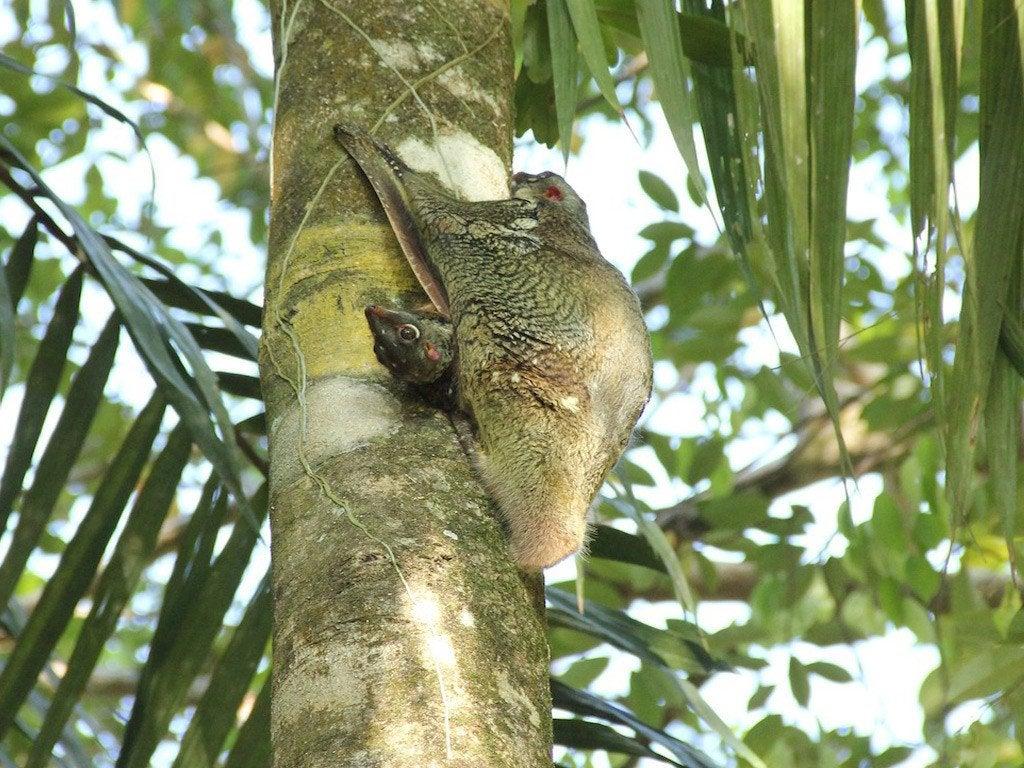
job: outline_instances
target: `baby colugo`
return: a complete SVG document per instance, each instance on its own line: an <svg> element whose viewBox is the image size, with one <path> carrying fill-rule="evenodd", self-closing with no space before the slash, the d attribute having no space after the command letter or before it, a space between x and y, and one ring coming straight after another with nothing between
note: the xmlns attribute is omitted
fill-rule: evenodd
<svg viewBox="0 0 1024 768"><path fill-rule="evenodd" d="M637 298L619 272L602 257L590 232L585 204L563 178L551 173L514 175L511 199L477 202L459 201L430 176L410 170L396 155L364 134L336 125L334 135L363 171L381 202L409 263L437 310L451 322L420 313L377 307L366 308L378 357L397 377L426 386L425 394L439 406L454 403L472 419L478 432L477 468L504 517L515 562L527 571L545 568L576 552L585 541L588 509L609 469L619 458L650 395L652 371L650 344ZM437 355L425 352L430 343Z"/></svg>

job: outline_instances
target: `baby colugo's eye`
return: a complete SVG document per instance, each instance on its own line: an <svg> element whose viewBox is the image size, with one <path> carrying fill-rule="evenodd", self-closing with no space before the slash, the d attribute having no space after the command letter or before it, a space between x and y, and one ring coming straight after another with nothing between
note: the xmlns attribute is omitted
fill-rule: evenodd
<svg viewBox="0 0 1024 768"><path fill-rule="evenodd" d="M561 190L558 186L552 185L546 188L544 195L548 199L554 201L561 201L563 198L563 194Z"/></svg>
<svg viewBox="0 0 1024 768"><path fill-rule="evenodd" d="M420 335L419 329L415 325L409 324L404 324L398 327L398 336L404 341L411 342L417 340Z"/></svg>

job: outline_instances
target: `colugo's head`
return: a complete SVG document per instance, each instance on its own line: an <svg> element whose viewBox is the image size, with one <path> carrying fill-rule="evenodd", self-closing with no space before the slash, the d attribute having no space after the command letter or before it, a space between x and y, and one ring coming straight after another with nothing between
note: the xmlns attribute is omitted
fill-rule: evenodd
<svg viewBox="0 0 1024 768"><path fill-rule="evenodd" d="M374 339L374 352L379 362L387 368L395 378L409 383L428 384L438 380L453 362L453 333L450 321L420 313L388 308L377 305L370 305L365 308L365 314Z"/></svg>
<svg viewBox="0 0 1024 768"><path fill-rule="evenodd" d="M538 174L519 172L512 177L512 197L536 202L542 206L562 210L586 223L586 205L572 187L560 176L552 172L545 172Z"/></svg>

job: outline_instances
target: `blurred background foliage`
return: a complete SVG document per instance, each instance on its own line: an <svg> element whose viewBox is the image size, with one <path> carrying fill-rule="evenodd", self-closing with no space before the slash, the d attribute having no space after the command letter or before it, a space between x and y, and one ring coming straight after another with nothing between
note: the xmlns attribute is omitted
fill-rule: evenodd
<svg viewBox="0 0 1024 768"><path fill-rule="evenodd" d="M645 245L630 275L647 313L658 370L655 399L632 449L607 487L585 572L586 611L577 612L574 586L555 571L547 592L560 765L1016 766L1024 762L1024 616L1014 564L1022 549L1018 475L1022 187L1020 11L1010 2L813 3L775 2L742 3L638 0L514 0L517 129L522 153L557 144L565 156L582 153L596 127L624 119L642 146L668 130L678 150L670 162L690 171L686 185L638 172L650 219L635 234ZM252 349L259 326L273 92L268 10L261 1L15 0L0 10L0 375L0 434L7 445L0 491L1 602L0 762L10 765L268 765L268 550L261 536L265 437ZM887 722L877 669L910 687L912 733ZM957 206L944 204L954 169Z"/></svg>

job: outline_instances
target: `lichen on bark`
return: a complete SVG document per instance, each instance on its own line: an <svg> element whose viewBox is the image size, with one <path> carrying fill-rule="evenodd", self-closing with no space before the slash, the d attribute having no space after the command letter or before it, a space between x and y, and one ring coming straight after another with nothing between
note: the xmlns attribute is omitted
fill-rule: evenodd
<svg viewBox="0 0 1024 768"><path fill-rule="evenodd" d="M272 4L279 74L274 135L271 221L261 371L271 436L271 517L275 612L272 734L275 766L549 766L551 737L546 643L529 584L514 570L494 511L443 415L408 399L375 361L362 310L369 302L412 306L424 300L373 195L330 136L335 121L373 130L416 168L433 170L464 196L479 198L506 195L511 153L511 58L507 6L470 0L425 0L421 3L289 0Z"/></svg>

